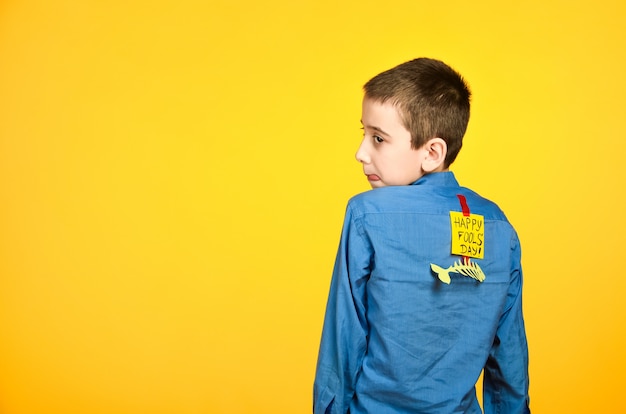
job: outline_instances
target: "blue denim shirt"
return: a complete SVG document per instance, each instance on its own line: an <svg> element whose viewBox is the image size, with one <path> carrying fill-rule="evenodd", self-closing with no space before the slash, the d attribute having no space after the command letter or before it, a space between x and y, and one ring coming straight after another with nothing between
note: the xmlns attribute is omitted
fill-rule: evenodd
<svg viewBox="0 0 626 414"><path fill-rule="evenodd" d="M481 413L475 390L475 384L484 368L483 402L485 413L528 413L528 352L522 310L522 275L520 246L517 234L498 206L458 184L452 172L427 174L412 185L379 188L355 196L348 203L328 299L314 385L314 413L384 414L389 413ZM484 216L484 259L470 259L482 268L486 278L482 282L452 271L450 284L443 283L431 269L431 263L446 269L461 258L451 254L451 236L450 211L461 211L458 194L465 196L470 212Z"/></svg>

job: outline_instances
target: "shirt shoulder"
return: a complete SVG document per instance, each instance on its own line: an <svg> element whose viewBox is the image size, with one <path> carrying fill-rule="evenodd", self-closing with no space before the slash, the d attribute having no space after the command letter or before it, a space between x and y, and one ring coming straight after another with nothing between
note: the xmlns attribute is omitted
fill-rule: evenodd
<svg viewBox="0 0 626 414"><path fill-rule="evenodd" d="M436 215L448 215L450 211L462 211L458 195L464 196L470 209L470 213L483 215L486 220L508 221L506 215L496 203L465 187L455 186L428 186L412 185L410 186L401 186L387 187L370 190L356 195L349 200L347 208L355 218L370 214L413 214Z"/></svg>

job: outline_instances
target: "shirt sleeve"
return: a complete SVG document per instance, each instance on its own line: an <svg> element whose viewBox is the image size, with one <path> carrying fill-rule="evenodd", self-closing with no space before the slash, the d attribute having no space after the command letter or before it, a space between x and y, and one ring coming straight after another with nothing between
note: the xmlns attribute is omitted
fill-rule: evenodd
<svg viewBox="0 0 626 414"><path fill-rule="evenodd" d="M348 204L339 246L333 272L325 316L314 384L313 412L317 414L336 413L346 413L354 394L355 384L366 351L368 327L365 314L366 304L366 285L370 272L371 246L354 216L351 208Z"/></svg>
<svg viewBox="0 0 626 414"><path fill-rule="evenodd" d="M494 341L484 370L483 399L485 414L499 413L504 414L530 413L529 404L528 348L522 310L522 283L521 250L518 238L514 235L511 245L512 251L511 282L507 297L507 303L499 323Z"/></svg>

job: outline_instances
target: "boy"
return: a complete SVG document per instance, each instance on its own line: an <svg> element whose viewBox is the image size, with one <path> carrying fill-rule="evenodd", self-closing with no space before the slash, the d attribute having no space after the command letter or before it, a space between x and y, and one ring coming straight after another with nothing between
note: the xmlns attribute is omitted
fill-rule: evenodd
<svg viewBox="0 0 626 414"><path fill-rule="evenodd" d="M462 77L443 62L421 58L400 65L376 76L365 85L362 113L364 137L356 155L373 190L353 197L348 204L328 300L314 386L314 413L481 413L474 386L484 368L483 403L486 413L528 413L528 355L521 300L522 278L519 242L515 231L495 204L460 186L448 168L459 152L469 118L470 92Z"/></svg>

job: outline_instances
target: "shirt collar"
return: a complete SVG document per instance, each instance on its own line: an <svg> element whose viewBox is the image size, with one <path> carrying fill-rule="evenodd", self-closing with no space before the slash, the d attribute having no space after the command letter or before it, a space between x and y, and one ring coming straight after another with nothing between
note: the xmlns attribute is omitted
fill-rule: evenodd
<svg viewBox="0 0 626 414"><path fill-rule="evenodd" d="M440 172L430 173L423 176L416 181L410 185L427 185L446 186L451 187L449 186L459 187L459 184L455 177L453 172L449 171Z"/></svg>

